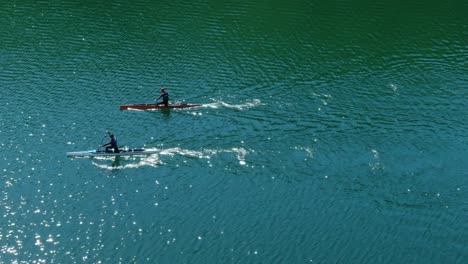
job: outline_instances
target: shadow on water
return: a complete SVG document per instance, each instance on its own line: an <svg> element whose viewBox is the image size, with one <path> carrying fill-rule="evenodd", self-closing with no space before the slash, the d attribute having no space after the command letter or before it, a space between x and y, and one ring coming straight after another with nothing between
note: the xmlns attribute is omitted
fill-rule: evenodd
<svg viewBox="0 0 468 264"><path fill-rule="evenodd" d="M115 156L115 158L112 164L113 169L118 169L120 165L121 157L119 156Z"/></svg>
<svg viewBox="0 0 468 264"><path fill-rule="evenodd" d="M150 111L152 115L157 115L159 118L159 115L161 115L163 120L167 121L168 120L169 120L171 113L171 109L158 109L156 110L148 111L149 113Z"/></svg>
<svg viewBox="0 0 468 264"><path fill-rule="evenodd" d="M160 110L162 113L162 117L163 115L164 120L168 120L170 118L171 110L172 109L162 109Z"/></svg>

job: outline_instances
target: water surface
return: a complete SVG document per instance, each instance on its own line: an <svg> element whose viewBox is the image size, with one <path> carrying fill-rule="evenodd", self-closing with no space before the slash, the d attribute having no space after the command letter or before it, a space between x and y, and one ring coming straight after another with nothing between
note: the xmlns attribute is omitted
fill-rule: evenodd
<svg viewBox="0 0 468 264"><path fill-rule="evenodd" d="M2 215L0 222L0 262L11 263L448 263L466 263L468 195L467 138L467 4L461 1L415 3L385 3L341 1L324 2L314 1L195 2L142 0L130 3L119 1L50 2L16 1L2 4L0 10L0 161L0 204ZM115 133L121 145L158 149L158 154L141 157L101 158L66 158L65 152L94 149L103 141L106 129ZM119 111L119 104L150 103L159 95L159 87L167 87L173 102L203 103L204 107L166 111Z"/></svg>

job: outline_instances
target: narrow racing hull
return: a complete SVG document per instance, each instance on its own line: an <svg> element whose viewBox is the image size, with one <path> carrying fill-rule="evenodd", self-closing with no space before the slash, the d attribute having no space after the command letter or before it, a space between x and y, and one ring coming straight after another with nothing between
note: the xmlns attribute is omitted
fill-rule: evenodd
<svg viewBox="0 0 468 264"><path fill-rule="evenodd" d="M66 155L69 156L81 157L90 156L121 156L140 155L144 155L153 154L159 152L156 150L148 150L141 148L137 148L133 149L129 149L121 150L117 153L113 152L109 152L97 150L80 151L74 152L67 152Z"/></svg>
<svg viewBox="0 0 468 264"><path fill-rule="evenodd" d="M125 110L134 109L145 110L160 109L187 108L202 106L201 104L176 104L165 106L166 105L148 104L135 104L133 105L122 105L120 106L120 110Z"/></svg>

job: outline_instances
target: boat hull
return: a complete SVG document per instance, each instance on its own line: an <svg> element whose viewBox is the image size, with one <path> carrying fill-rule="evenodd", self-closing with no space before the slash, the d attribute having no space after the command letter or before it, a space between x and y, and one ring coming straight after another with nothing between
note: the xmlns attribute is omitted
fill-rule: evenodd
<svg viewBox="0 0 468 264"><path fill-rule="evenodd" d="M83 151L71 152L67 152L66 155L69 156L81 157L90 156L120 156L141 155L147 155L156 153L159 151L153 150L148 150L140 148L136 148L134 149L129 149L121 150L121 151L117 153L113 152L100 151L94 150Z"/></svg>
<svg viewBox="0 0 468 264"><path fill-rule="evenodd" d="M143 110L162 109L169 109L188 108L202 106L201 104L175 104L166 106L162 105L152 104L136 104L132 105L122 105L120 106L120 110L124 110L135 109Z"/></svg>

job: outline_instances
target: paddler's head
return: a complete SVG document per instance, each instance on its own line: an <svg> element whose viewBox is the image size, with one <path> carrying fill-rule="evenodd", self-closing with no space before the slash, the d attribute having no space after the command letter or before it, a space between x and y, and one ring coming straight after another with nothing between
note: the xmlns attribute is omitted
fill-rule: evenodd
<svg viewBox="0 0 468 264"><path fill-rule="evenodd" d="M163 94L165 92L165 88L161 88L160 90Z"/></svg>

